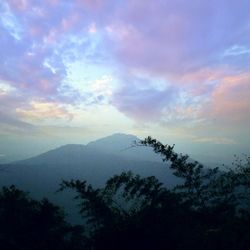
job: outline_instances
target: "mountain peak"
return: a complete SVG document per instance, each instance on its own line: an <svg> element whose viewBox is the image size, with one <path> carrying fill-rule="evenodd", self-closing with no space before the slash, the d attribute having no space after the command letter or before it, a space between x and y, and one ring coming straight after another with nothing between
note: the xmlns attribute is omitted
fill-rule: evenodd
<svg viewBox="0 0 250 250"><path fill-rule="evenodd" d="M153 152L152 148L148 147L133 147L136 145L133 143L140 140L137 136L129 134L116 133L116 134L111 135L97 140L89 143L86 147L92 150L96 150L110 154L113 154L121 156L128 159L144 160L155 161L161 161L161 158Z"/></svg>
<svg viewBox="0 0 250 250"><path fill-rule="evenodd" d="M63 145L55 149L56 150L81 150L85 147L84 146L83 144L65 144L67 145Z"/></svg>
<svg viewBox="0 0 250 250"><path fill-rule="evenodd" d="M119 140L123 139L121 140L128 139L136 140L140 139L136 136L131 134L119 133L114 133L114 134L95 140L97 141L92 141L94 142L104 140ZM91 141L90 143L92 143Z"/></svg>
<svg viewBox="0 0 250 250"><path fill-rule="evenodd" d="M105 151L111 151L109 150L116 151L122 150L129 147L133 145L134 142L139 140L139 138L133 135L129 134L116 133L106 137L91 142L87 144L88 147L92 147L100 149L105 149Z"/></svg>

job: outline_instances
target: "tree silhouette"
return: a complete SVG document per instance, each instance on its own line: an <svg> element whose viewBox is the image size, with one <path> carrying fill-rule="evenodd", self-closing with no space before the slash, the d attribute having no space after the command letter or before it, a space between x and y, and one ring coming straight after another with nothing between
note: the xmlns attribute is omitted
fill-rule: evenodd
<svg viewBox="0 0 250 250"><path fill-rule="evenodd" d="M250 161L248 157L245 164L237 163L235 168L223 172L217 168L209 169L196 161L191 160L187 155L177 154L174 150L174 146L165 145L150 137L136 144L138 145L151 146L156 153L161 155L162 159L169 162L174 175L182 179L181 184L176 186L172 189L168 189L154 177L143 178L130 172L126 172L112 177L107 182L104 188L95 189L85 181L76 180L64 181L61 185L61 191L67 188L74 189L77 193L76 199L80 199L80 213L87 218L90 230L89 237L92 249L220 249L249 249L250 243L250 231L249 227L250 219L249 213Z"/></svg>
<svg viewBox="0 0 250 250"><path fill-rule="evenodd" d="M4 187L0 193L0 235L1 249L19 250L44 249L82 249L83 243L82 227L76 226L74 227L65 222L64 215L60 208L50 203L46 198L41 201L37 201L30 198L27 194L13 186L9 187Z"/></svg>

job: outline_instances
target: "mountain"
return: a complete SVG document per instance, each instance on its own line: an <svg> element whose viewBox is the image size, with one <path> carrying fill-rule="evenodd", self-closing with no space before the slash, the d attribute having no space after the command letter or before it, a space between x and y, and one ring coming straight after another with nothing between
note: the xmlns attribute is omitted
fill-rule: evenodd
<svg viewBox="0 0 250 250"><path fill-rule="evenodd" d="M126 149L132 146L133 146L134 142L136 142L140 140L139 138L133 135L124 134L120 133L117 133L97 140L89 143L87 145L88 147L97 148L103 151L110 152L118 152Z"/></svg>
<svg viewBox="0 0 250 250"><path fill-rule="evenodd" d="M151 148L133 146L133 142L140 140L133 135L115 134L92 142L86 145L70 144L60 147L29 159L1 166L3 170L0 175L0 186L13 184L22 189L30 192L33 197L38 198L48 197L56 203L65 207L70 215L70 220L73 222L80 219L74 215L75 206L75 202L67 202L72 199L73 194L68 192L54 194L59 187L60 181L74 179L86 180L95 186L103 186L106 180L115 174L119 174L123 171L133 170L133 172L142 176L156 176L161 181L170 186L176 184L176 178L173 177L167 165L160 160L159 156L155 155Z"/></svg>
<svg viewBox="0 0 250 250"><path fill-rule="evenodd" d="M136 142L138 142L141 140L139 138L133 135L129 135L118 133L89 143L87 146L89 148L111 154L118 155L127 159L141 160L146 161L161 162L161 158L157 155L155 154L151 148L143 146L136 146Z"/></svg>

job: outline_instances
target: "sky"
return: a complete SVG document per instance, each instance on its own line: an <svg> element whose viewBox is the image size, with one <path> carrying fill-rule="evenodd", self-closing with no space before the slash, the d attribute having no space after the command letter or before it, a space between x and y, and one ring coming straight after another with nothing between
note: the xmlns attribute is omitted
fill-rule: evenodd
<svg viewBox="0 0 250 250"><path fill-rule="evenodd" d="M250 4L250 0L153 0L17 0L0 0L0 160L7 159L22 158L42 152L63 144L72 143L83 143L118 132L136 135L143 138L149 135L165 143L176 144L176 148L188 154L228 158L235 153L250 153L250 131Z"/></svg>

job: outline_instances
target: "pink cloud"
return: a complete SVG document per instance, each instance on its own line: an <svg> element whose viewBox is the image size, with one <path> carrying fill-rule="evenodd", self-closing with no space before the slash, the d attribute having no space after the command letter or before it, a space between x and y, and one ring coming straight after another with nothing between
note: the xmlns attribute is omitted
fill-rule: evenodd
<svg viewBox="0 0 250 250"><path fill-rule="evenodd" d="M53 121L58 119L63 120L69 121L73 119L73 114L66 109L66 108L61 105L57 103L47 102L32 101L29 108L17 108L16 111L19 116L26 120L33 122L51 120Z"/></svg>
<svg viewBox="0 0 250 250"><path fill-rule="evenodd" d="M53 6L57 6L59 4L59 0L46 0L48 3L49 4Z"/></svg>
<svg viewBox="0 0 250 250"><path fill-rule="evenodd" d="M245 124L245 125L250 123L250 112L249 114L250 106L250 101L249 97L250 91L250 73L243 74L229 76L222 79L222 80L218 86L213 92L211 96L210 106L204 108L202 116L209 118L216 123L222 124L228 126L242 125Z"/></svg>
<svg viewBox="0 0 250 250"><path fill-rule="evenodd" d="M239 70L249 72L250 53L232 57L223 57L226 50L235 44L239 44L243 47L249 48L250 41L249 36L250 29L248 24L250 3L246 2L242 5L236 2L220 1L199 2L175 1L157 1L145 4L145 0L125 1L122 7L115 9L114 14L108 21L108 25L106 25L107 41L118 62L126 72L143 75L147 78L155 79L160 78L165 80L166 90L170 86L176 90L176 96L169 102L162 102L162 98L168 98L168 94L164 92L159 96L158 90L151 89L150 97L142 90L136 89L134 85L124 79L126 87L121 89L120 93L116 93L114 105L122 112L132 118L147 121L155 114L154 119L160 121L166 117L174 121L177 116L192 120L199 119L209 119L205 112L208 104L214 116L229 117L222 115L230 110L230 101L226 101L224 96L216 97L225 80L229 76L236 76ZM248 101L242 101L240 105L234 96L232 101L235 106L232 110L241 110L243 114L249 108ZM216 102L220 103L218 108L220 111L215 115ZM234 95L233 90L226 93ZM245 89L246 93L250 94L249 89ZM243 88L242 83L238 88ZM149 84L145 79L145 85ZM213 115L209 118L213 120Z"/></svg>
<svg viewBox="0 0 250 250"><path fill-rule="evenodd" d="M64 32L71 29L75 25L80 21L81 21L81 19L78 13L74 13L72 14L66 18L63 18L61 22L61 31Z"/></svg>
<svg viewBox="0 0 250 250"><path fill-rule="evenodd" d="M9 0L7 1L8 3L11 7L13 9L17 11L26 11L28 9L29 5L29 0Z"/></svg>
<svg viewBox="0 0 250 250"><path fill-rule="evenodd" d="M106 0L77 0L78 4L88 8L88 9L93 10L99 10L103 5L105 1Z"/></svg>

